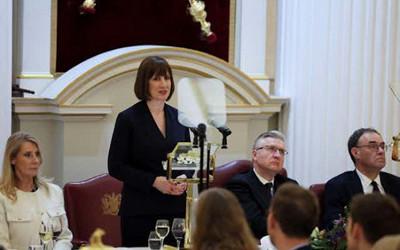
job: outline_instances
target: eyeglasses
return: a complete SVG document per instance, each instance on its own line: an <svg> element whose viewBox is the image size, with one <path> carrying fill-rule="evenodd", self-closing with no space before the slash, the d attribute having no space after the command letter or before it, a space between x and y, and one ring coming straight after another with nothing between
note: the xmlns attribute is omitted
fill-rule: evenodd
<svg viewBox="0 0 400 250"><path fill-rule="evenodd" d="M377 152L380 150L378 149L383 149L381 150L386 151L393 145L389 144L381 143L379 144L375 143L371 143L371 144L356 146L354 147L361 148L365 147L368 148Z"/></svg>
<svg viewBox="0 0 400 250"><path fill-rule="evenodd" d="M279 152L279 154L283 156L289 154L287 153L289 152L284 149L273 146L266 145L266 146L259 147L255 149L257 151L263 149L271 153Z"/></svg>

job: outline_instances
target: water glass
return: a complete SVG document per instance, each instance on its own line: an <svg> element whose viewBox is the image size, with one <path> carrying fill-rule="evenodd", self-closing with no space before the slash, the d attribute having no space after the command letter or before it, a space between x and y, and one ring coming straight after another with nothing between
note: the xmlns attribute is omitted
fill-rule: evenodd
<svg viewBox="0 0 400 250"><path fill-rule="evenodd" d="M156 224L155 229L157 234L161 239L161 248L163 248L163 243L165 238L168 234L170 229L169 225L169 221L165 219L160 219L156 221Z"/></svg>
<svg viewBox="0 0 400 250"><path fill-rule="evenodd" d="M155 231L151 231L148 238L148 245L149 249L154 250L160 250L161 248L161 239L157 234Z"/></svg>

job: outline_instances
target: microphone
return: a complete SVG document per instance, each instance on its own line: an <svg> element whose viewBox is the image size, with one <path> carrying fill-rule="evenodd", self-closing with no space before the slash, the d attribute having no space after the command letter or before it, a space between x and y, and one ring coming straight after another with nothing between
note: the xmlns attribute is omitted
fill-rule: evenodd
<svg viewBox="0 0 400 250"><path fill-rule="evenodd" d="M204 123L200 123L197 128L197 131L199 135L199 137L205 138L206 136L206 125Z"/></svg>
<svg viewBox="0 0 400 250"><path fill-rule="evenodd" d="M228 127L224 126L220 126L222 127L217 127L218 131L222 134L228 136L233 133L231 131Z"/></svg>
<svg viewBox="0 0 400 250"><path fill-rule="evenodd" d="M210 119L209 122L212 126L216 127L218 131L222 134L223 138L222 139L221 148L224 149L228 148L227 143L227 137L232 134L232 131L227 127L225 125L217 126L218 123L213 119Z"/></svg>

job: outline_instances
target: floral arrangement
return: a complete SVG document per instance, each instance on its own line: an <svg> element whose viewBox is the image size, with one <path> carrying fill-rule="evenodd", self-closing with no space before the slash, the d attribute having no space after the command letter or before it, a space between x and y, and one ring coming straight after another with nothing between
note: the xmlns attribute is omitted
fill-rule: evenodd
<svg viewBox="0 0 400 250"><path fill-rule="evenodd" d="M336 250L346 250L347 248L346 231L346 227L348 215L348 210L345 206L345 216L340 215L339 219L338 219L333 222L333 226L330 230L326 231L327 230L321 230L317 227L314 229L310 237L311 239L311 246L313 249Z"/></svg>

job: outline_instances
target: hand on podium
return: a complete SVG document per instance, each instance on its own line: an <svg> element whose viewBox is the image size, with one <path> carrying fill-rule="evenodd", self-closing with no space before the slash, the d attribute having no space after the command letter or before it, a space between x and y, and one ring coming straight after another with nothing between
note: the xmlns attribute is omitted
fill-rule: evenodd
<svg viewBox="0 0 400 250"><path fill-rule="evenodd" d="M175 195L180 195L184 193L186 191L187 185L186 183L173 182L169 180L164 176L157 176L153 184L153 188L154 187L162 193L164 194Z"/></svg>

